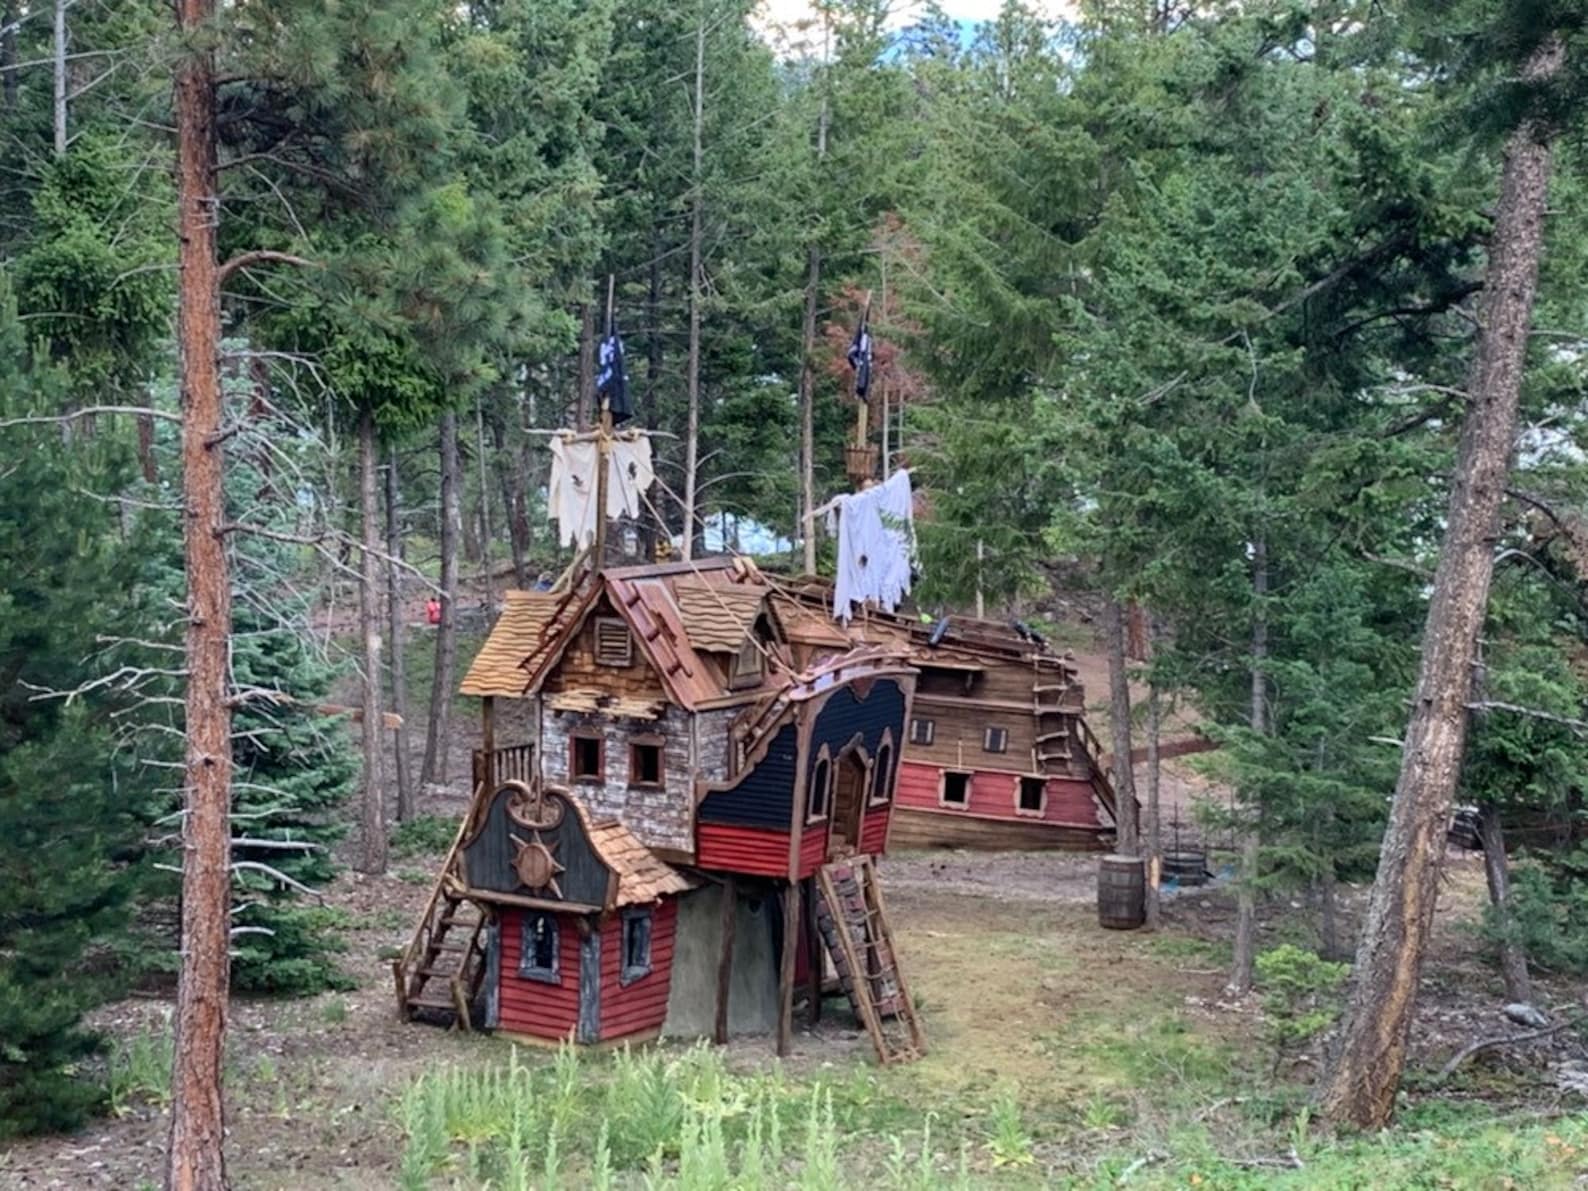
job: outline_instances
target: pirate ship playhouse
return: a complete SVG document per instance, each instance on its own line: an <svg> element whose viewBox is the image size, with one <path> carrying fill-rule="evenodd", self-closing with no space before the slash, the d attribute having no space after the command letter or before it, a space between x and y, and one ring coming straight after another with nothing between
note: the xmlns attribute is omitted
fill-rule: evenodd
<svg viewBox="0 0 1588 1191"><path fill-rule="evenodd" d="M911 1056L923 1045L891 938L873 863L887 841L915 677L905 652L888 642L834 650L798 666L770 587L748 563L720 560L587 571L562 593L513 592L461 687L483 701L483 747L475 756L475 795L409 947L393 967L402 1014L485 1027L528 1039L606 1043L667 1035L727 1037L731 1033L776 1032L780 1054L788 1048L796 986L818 1015L825 954L884 1062Z"/></svg>
<svg viewBox="0 0 1588 1191"><path fill-rule="evenodd" d="M892 848L959 847L986 849L1106 850L1115 837L1115 796L1102 747L1084 719L1084 688L1072 656L1053 652L1041 636L1024 625L954 615L932 622L868 609L843 631L825 617L833 596L830 583L807 579L782 586L782 617L801 663L866 644L901 650L918 673L911 716L901 743L901 764L890 839Z"/></svg>

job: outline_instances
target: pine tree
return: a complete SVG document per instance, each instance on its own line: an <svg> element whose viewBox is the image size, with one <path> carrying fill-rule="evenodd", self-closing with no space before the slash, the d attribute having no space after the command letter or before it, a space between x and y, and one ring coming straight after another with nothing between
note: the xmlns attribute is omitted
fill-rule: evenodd
<svg viewBox="0 0 1588 1191"><path fill-rule="evenodd" d="M153 803L146 780L119 768L108 714L126 707L101 689L66 703L62 696L83 684L81 662L101 649L97 637L119 631L136 565L132 549L92 492L126 483L128 458L111 443L79 444L68 450L55 426L4 428L5 466L0 467L0 554L16 563L0 575L0 885L7 893L0 901L0 1135L75 1126L101 1096L79 1067L98 1045L80 1018L119 987L108 949L125 937L132 900L143 877L138 855ZM53 413L60 398L59 379L30 371L13 298L0 275L0 420Z"/></svg>

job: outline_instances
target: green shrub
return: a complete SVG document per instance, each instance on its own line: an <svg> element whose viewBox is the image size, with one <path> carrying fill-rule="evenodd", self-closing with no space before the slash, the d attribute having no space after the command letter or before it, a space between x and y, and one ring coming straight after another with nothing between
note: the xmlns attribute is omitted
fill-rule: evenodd
<svg viewBox="0 0 1588 1191"><path fill-rule="evenodd" d="M1261 992L1269 1039L1276 1052L1276 1066L1290 1051L1311 1039L1332 1024L1340 1012L1339 992L1350 970L1349 964L1326 961L1314 953L1289 943L1261 953L1256 959L1257 984Z"/></svg>
<svg viewBox="0 0 1588 1191"><path fill-rule="evenodd" d="M444 852L451 846L458 829L458 820L455 816L435 815L421 815L398 824L391 837L391 850L399 859Z"/></svg>

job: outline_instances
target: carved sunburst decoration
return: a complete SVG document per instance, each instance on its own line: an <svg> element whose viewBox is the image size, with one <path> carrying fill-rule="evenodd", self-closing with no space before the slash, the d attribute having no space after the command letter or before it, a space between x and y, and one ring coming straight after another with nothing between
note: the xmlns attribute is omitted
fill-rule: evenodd
<svg viewBox="0 0 1588 1191"><path fill-rule="evenodd" d="M565 867L554 856L560 841L554 842L549 846L543 841L538 830L533 832L533 840L525 840L515 835L509 836L517 849L513 863L515 872L521 883L537 893L549 889L553 897L561 899L562 893L556 881L557 875L565 871Z"/></svg>

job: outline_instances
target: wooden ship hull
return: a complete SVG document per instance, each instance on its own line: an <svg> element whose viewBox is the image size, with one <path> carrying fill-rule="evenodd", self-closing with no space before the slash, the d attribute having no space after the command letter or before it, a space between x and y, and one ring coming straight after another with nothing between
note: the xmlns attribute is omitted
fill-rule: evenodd
<svg viewBox="0 0 1588 1191"><path fill-rule="evenodd" d="M1115 836L1115 801L1103 749L1084 718L1084 689L1072 656L1052 652L1036 633L1010 624L956 616L933 622L870 611L842 632L826 616L830 586L814 579L787 585L780 613L796 646L808 659L860 644L889 644L902 651L919 673L910 721L902 745L902 763L888 844L892 848L956 847L989 850L1108 850Z"/></svg>

